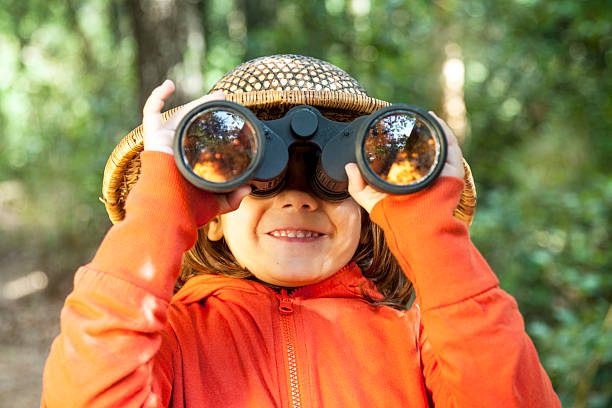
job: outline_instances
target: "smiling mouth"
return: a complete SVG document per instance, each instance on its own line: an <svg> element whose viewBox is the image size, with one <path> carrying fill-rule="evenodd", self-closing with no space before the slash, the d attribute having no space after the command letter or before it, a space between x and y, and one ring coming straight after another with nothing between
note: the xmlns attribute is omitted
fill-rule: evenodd
<svg viewBox="0 0 612 408"><path fill-rule="evenodd" d="M276 238L283 238L305 240L310 240L318 238L325 235L314 231L304 230L275 230L268 233L270 235Z"/></svg>

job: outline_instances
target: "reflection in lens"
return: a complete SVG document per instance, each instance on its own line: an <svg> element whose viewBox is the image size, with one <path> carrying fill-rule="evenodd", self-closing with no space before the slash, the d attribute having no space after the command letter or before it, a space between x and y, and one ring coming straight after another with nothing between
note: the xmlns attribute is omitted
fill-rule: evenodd
<svg viewBox="0 0 612 408"><path fill-rule="evenodd" d="M241 175L251 163L257 149L257 143L254 129L242 116L227 110L212 109L203 112L190 124L183 139L184 157L195 174L208 182L219 183L227 182Z"/></svg>
<svg viewBox="0 0 612 408"><path fill-rule="evenodd" d="M424 121L412 114L395 112L381 118L371 125L364 143L365 158L371 169L382 179L392 184L399 185L407 185L419 182L434 169L440 148L439 144L433 135L433 130Z"/></svg>

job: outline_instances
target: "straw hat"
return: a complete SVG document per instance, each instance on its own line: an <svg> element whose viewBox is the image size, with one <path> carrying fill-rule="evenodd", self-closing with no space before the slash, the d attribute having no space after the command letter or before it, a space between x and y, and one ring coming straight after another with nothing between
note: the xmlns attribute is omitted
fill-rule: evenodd
<svg viewBox="0 0 612 408"><path fill-rule="evenodd" d="M305 104L317 107L325 117L338 121L347 121L370 113L391 103L368 96L359 83L345 72L332 64L310 57L294 55L273 55L252 60L240 65L220 79L210 92L221 90L226 94L226 100L240 104L252 110L258 118L265 120L280 117L293 106ZM140 172L140 154L143 150L143 141L142 126L139 126L123 138L115 148L107 162L104 173L102 199L112 222L117 223L125 217L124 205L129 192L137 180ZM465 174L465 187L454 215L470 225L473 217L476 201L476 194L470 168L464 160ZM178 108L162 113L163 121L171 116Z"/></svg>

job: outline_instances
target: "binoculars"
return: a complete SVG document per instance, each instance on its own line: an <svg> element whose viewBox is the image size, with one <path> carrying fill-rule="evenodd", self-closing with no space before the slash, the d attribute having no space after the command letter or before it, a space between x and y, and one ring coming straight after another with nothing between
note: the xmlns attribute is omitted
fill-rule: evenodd
<svg viewBox="0 0 612 408"><path fill-rule="evenodd" d="M198 106L187 113L177 128L174 143L175 161L179 170L187 180L199 188L216 193L227 193L244 184L252 185L251 195L258 197L272 196L283 188L291 149L304 148L312 152L312 164L308 168L308 185L319 198L331 201L339 201L348 197L348 181L344 166L350 162L356 162L366 182L378 189L393 194L409 194L423 189L436 179L445 164L447 149L446 137L440 124L424 110L412 105L394 104L348 122L336 122L325 117L314 107L307 105L294 106L282 118L273 120L259 120L249 109L229 101L211 101Z"/></svg>

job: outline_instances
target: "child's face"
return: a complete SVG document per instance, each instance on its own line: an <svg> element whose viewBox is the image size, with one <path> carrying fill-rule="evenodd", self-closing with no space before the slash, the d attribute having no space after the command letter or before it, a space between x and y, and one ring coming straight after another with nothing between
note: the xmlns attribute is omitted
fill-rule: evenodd
<svg viewBox="0 0 612 408"><path fill-rule="evenodd" d="M219 239L224 236L229 247L240 265L246 268L259 279L265 282L280 286L300 286L319 282L331 276L350 261L359 243L361 223L361 211L359 205L351 198L335 203L320 199L309 190L306 179L307 163L302 153L292 153L287 172L286 186L278 195L268 198L255 198L247 195L237 210L221 216L220 223L209 230L209 239Z"/></svg>

